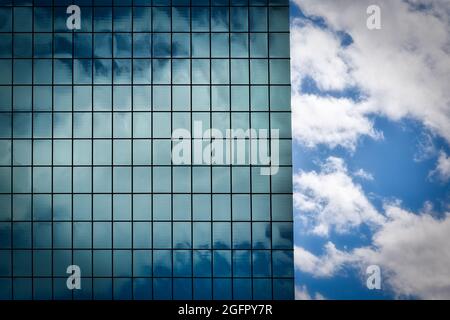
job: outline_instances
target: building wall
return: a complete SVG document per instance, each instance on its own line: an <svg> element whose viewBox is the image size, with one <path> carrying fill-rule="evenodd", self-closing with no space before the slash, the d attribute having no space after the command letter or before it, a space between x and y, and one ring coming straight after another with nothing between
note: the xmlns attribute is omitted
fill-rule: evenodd
<svg viewBox="0 0 450 320"><path fill-rule="evenodd" d="M293 268L289 44L289 13L287 0L192 0L136 0L132 1L92 0L64 1L32 0L1 0L0 14L0 299L292 299L294 295ZM248 152L244 163L193 163L196 151L192 140L191 163L176 165L171 161L171 153L176 143L171 137L174 130L184 128L193 133L194 124L201 122L203 130L214 128L224 135L227 129L266 129L279 130L279 171L272 175L261 175L261 162L250 162ZM72 31L67 28L67 7L72 3L81 8L81 28ZM71 265L80 266L82 289L68 290L66 268ZM206 146L210 140L202 140L199 145ZM245 145L249 151L250 140Z"/></svg>

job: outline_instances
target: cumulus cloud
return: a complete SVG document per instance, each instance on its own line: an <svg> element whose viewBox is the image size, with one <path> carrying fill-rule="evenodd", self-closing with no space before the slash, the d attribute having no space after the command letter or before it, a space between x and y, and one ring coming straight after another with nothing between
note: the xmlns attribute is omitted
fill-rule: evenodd
<svg viewBox="0 0 450 320"><path fill-rule="evenodd" d="M418 214L404 210L396 204L385 206L386 222L374 233L371 245L347 251L337 249L334 244L330 242L326 243L323 255L317 256L301 247L295 247L295 265L297 270L310 274L316 277L330 277L334 275L345 267L353 267L362 275L368 265L376 264L380 266L385 287L389 288L397 297L417 297L427 299L450 299L450 248L448 244L448 236L450 232L450 211L441 220L427 213Z"/></svg>
<svg viewBox="0 0 450 320"><path fill-rule="evenodd" d="M450 298L450 247L448 243L450 232L450 210L437 217L430 202L426 202L420 212L413 212L403 209L400 201L385 203L382 209L378 210L371 203L360 186L353 180L361 174L350 173L342 158L330 157L320 166L320 170L307 172L301 171L294 176L294 202L297 214L305 226L315 234L328 239L331 230L341 233L348 232L363 224L373 226L369 244L351 249L337 248L333 241L328 240L319 256L299 246L295 246L295 265L297 270L321 278L329 278L343 273L349 268L357 269L358 274L365 274L365 268L369 265L375 264L381 267L384 284L398 297L416 297L429 299ZM299 296L307 297L305 290L300 290ZM442 161L447 161L448 157L441 152ZM362 168L360 172L367 174Z"/></svg>
<svg viewBox="0 0 450 320"><path fill-rule="evenodd" d="M395 205L390 205L386 207L387 222L373 236L373 246L369 248L359 248L354 251L354 256L358 257L361 262L380 265L386 276L388 284L397 295L404 296L416 296L427 299L450 298L450 248L448 244L450 229L450 212L446 214L444 218L438 219L429 214L418 214L407 211Z"/></svg>
<svg viewBox="0 0 450 320"><path fill-rule="evenodd" d="M325 298L324 296L317 292L315 294L311 295L309 292L307 287L303 285L304 286L296 286L295 291L295 296L296 300L325 300Z"/></svg>
<svg viewBox="0 0 450 320"><path fill-rule="evenodd" d="M374 138L378 137L370 120L373 115L381 115L395 121L406 118L412 118L419 121L432 132L441 136L450 143L450 92L447 87L450 79L450 2L425 0L405 1L377 0L381 8L382 20L382 30L369 30L366 26L366 8L374 2L367 0L358 1L350 0L335 1L331 0L294 0L307 16L318 16L325 20L327 29L296 19L292 22L292 76L294 87L293 112L294 126L300 130L294 131L294 139L308 146L324 144L334 148L337 144L351 149L357 140L350 132L355 132L356 136L366 135ZM319 131L323 125L321 117L305 117L305 112L295 110L304 108L311 112L316 109L327 109L330 103L328 99L306 97L298 98L295 94L302 96L300 85L305 78L312 78L321 90L339 90L355 86L363 93L363 101L353 101L349 104L348 99L337 98L332 102L344 106L345 111L334 112L334 122L350 125L339 125L325 126L326 135L302 134L300 129L309 132ZM342 31L351 36L353 42L347 46L343 46L335 31ZM354 120L349 120L349 114L353 116Z"/></svg>
<svg viewBox="0 0 450 320"><path fill-rule="evenodd" d="M414 155L414 159L412 159L416 162L419 162L424 161L433 157L435 157L438 152L435 145L434 141L434 137L429 133L425 132L422 132L420 136L418 138L416 146L417 149Z"/></svg>
<svg viewBox="0 0 450 320"><path fill-rule="evenodd" d="M353 151L361 138L382 139L382 134L375 127L373 119L380 116L396 121L408 118L420 122L426 129L418 148L420 152L414 156L414 161L422 161L439 154L436 167L429 175L445 182L450 180L450 158L446 151L437 151L432 140L438 135L450 144L450 92L447 87L450 80L450 2L446 0L405 0L401 1L381 0L375 1L381 8L382 30L369 30L366 26L366 8L374 2L367 0L293 0L307 17L323 17L324 24L315 24L306 19L292 19L291 26L293 136L296 141L307 147L323 145L333 148L340 146ZM367 265L376 264L382 268L383 286L389 288L397 297L450 298L450 247L448 243L450 231L450 205L438 219L430 203L425 203L423 210L419 212L406 211L400 202L388 203L379 209L375 208L356 179L373 180L373 176L362 169L350 172L342 159L330 157L316 171L299 171L294 177L294 203L301 226L328 241L319 255L299 246L295 246L295 265L297 270L321 278L333 277L349 268L364 276ZM351 249L337 245L330 240L331 230L343 235L363 225L371 226L370 245L361 245ZM306 287L299 286L295 292L299 298L312 298ZM352 39L343 45L342 34L346 34ZM302 86L312 79L316 86ZM348 92L359 92L350 96Z"/></svg>
<svg viewBox="0 0 450 320"><path fill-rule="evenodd" d="M362 224L375 225L379 225L384 222L384 218L374 207L367 198L361 186L354 182L342 158L330 157L321 166L320 171L302 171L294 175L294 203L295 207L300 213L300 217L314 234L323 236L327 236L332 229L339 233L345 233Z"/></svg>
<svg viewBox="0 0 450 320"><path fill-rule="evenodd" d="M354 176L357 177L358 177L364 180L373 181L374 179L373 175L372 174L368 172L363 169L360 169L355 172L354 171Z"/></svg>
<svg viewBox="0 0 450 320"><path fill-rule="evenodd" d="M308 227L312 225L312 233L328 238L331 229L344 233L362 224L374 226L370 245L356 248L352 250L338 249L333 242L329 241L325 244L322 255L318 256L299 246L295 246L295 265L297 270L319 277L331 277L343 271L345 267L353 267L363 272L368 265L377 264L382 268L383 278L391 290L398 296L411 296L430 299L439 298L450 298L450 247L448 243L450 231L450 212L445 213L442 218L436 218L430 203L425 203L423 211L416 213L403 209L400 202L386 203L381 211L376 210L349 172L343 160L339 158L331 157L321 166L320 171L301 172L294 177L295 190L294 199L298 214Z"/></svg>
<svg viewBox="0 0 450 320"><path fill-rule="evenodd" d="M307 147L313 147L319 144L325 144L331 147L342 146L351 150L354 150L360 137L364 135L377 139L382 138L382 134L375 130L373 122L366 115L367 109L364 105L347 98L338 98L322 96L318 95L294 93L292 97L293 137Z"/></svg>
<svg viewBox="0 0 450 320"><path fill-rule="evenodd" d="M351 261L355 261L355 258L351 254L338 250L332 242L327 242L324 248L324 253L322 256L318 257L303 248L296 246L295 248L295 265L300 271L312 274L317 277L329 277L335 275L338 270L339 272L344 265Z"/></svg>
<svg viewBox="0 0 450 320"><path fill-rule="evenodd" d="M310 23L297 19L293 23L293 28L291 28L291 49L292 57L291 68L293 84L294 88L299 88L304 77L309 76L315 80L320 89L325 90L343 90L349 85L353 83L353 79L351 78L350 69L343 54L339 38L331 32L326 32Z"/></svg>
<svg viewBox="0 0 450 320"><path fill-rule="evenodd" d="M449 181L450 177L450 156L449 156L443 151L441 151L438 158L436 167L431 173L430 171L430 176L434 176L438 177L441 181L445 182Z"/></svg>

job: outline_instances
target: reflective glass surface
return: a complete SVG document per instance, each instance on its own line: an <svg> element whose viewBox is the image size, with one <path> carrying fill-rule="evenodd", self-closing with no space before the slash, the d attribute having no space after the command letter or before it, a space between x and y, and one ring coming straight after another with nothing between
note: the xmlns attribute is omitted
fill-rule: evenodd
<svg viewBox="0 0 450 320"><path fill-rule="evenodd" d="M0 1L0 299L294 299L293 261L291 133L289 51L289 9L287 0L184 0L162 1L154 0L72 1L81 8L80 29L68 30L66 1L18 1ZM173 131L180 128L190 130L201 120L204 130L211 127L222 133L229 129L279 129L279 169L275 175L261 175L264 163L176 165L172 163ZM66 284L70 265L80 266L81 289L69 290Z"/></svg>

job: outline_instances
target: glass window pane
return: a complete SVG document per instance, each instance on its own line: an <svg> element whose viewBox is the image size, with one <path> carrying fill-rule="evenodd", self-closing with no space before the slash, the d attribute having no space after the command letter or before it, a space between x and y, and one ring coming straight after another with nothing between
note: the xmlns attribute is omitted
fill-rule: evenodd
<svg viewBox="0 0 450 320"><path fill-rule="evenodd" d="M153 197L153 218L156 220L170 220L171 218L171 199L169 195L163 194L155 194Z"/></svg>
<svg viewBox="0 0 450 320"><path fill-rule="evenodd" d="M150 32L151 30L151 7L134 7L133 10L133 17L134 31L141 32ZM137 5L136 1L135 0L135 5Z"/></svg>
<svg viewBox="0 0 450 320"><path fill-rule="evenodd" d="M272 6L274 7L269 7L269 31L276 32L280 32L289 31L289 8L287 7L278 7Z"/></svg>
<svg viewBox="0 0 450 320"><path fill-rule="evenodd" d="M170 248L172 239L172 234L171 223L169 222L154 222L153 225L153 248L158 249L166 249Z"/></svg>
<svg viewBox="0 0 450 320"><path fill-rule="evenodd" d="M195 32L208 32L210 24L209 25L210 20L209 18L210 14L209 9L208 7L192 7L192 31Z"/></svg>
<svg viewBox="0 0 450 320"><path fill-rule="evenodd" d="M189 57L190 53L190 35L188 34L179 34L173 33L172 36L172 56L177 57ZM189 28L188 26L187 31Z"/></svg>
<svg viewBox="0 0 450 320"><path fill-rule="evenodd" d="M231 200L229 195L215 194L213 196L213 219L216 220L230 220L231 216Z"/></svg>
<svg viewBox="0 0 450 320"><path fill-rule="evenodd" d="M149 167L134 167L133 170L133 191L136 192L151 192L151 168Z"/></svg>
<svg viewBox="0 0 450 320"><path fill-rule="evenodd" d="M74 180L73 185L74 183L73 190L75 192L91 192L91 185L92 181L91 176L91 170L90 168L82 167L75 167L74 170Z"/></svg>
<svg viewBox="0 0 450 320"><path fill-rule="evenodd" d="M208 33L192 33L192 56L197 58L202 57L209 57L210 39L210 34ZM194 12L195 8L193 8Z"/></svg>
<svg viewBox="0 0 450 320"><path fill-rule="evenodd" d="M250 7L249 9L250 27L250 31L255 32L253 31L262 32L267 30L267 8L263 7Z"/></svg>
<svg viewBox="0 0 450 320"><path fill-rule="evenodd" d="M195 194L191 197L193 197L193 219L194 221L198 221L202 220L203 221L212 219L211 218L211 197L210 195L202 194Z"/></svg>
<svg viewBox="0 0 450 320"><path fill-rule="evenodd" d="M191 246L191 222L174 222L173 225L173 248L176 249L190 248Z"/></svg>
<svg viewBox="0 0 450 320"><path fill-rule="evenodd" d="M229 29L229 8L227 7L212 7L211 10L211 31L228 31Z"/></svg>
<svg viewBox="0 0 450 320"><path fill-rule="evenodd" d="M268 55L268 49L267 36L266 34L256 33L251 33L250 36L250 56L253 57L267 57Z"/></svg>
<svg viewBox="0 0 450 320"><path fill-rule="evenodd" d="M160 32L170 32L171 26L171 12L170 7L154 7L152 8L153 18L153 31Z"/></svg>
<svg viewBox="0 0 450 320"><path fill-rule="evenodd" d="M228 34L224 33L212 33L211 36L211 57L216 58L221 58L228 57L229 55L229 38Z"/></svg>

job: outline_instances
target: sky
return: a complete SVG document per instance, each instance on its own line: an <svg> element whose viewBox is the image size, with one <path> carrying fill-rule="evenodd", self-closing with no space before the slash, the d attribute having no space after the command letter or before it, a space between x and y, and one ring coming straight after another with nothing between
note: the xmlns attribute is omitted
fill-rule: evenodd
<svg viewBox="0 0 450 320"><path fill-rule="evenodd" d="M294 176L295 256L296 299L450 299L450 111L450 1L444 0L291 0L291 58ZM367 266L379 266L381 278L381 289L367 289ZM366 22L372 15L366 11L371 4L380 7L380 29L369 29Z"/></svg>

